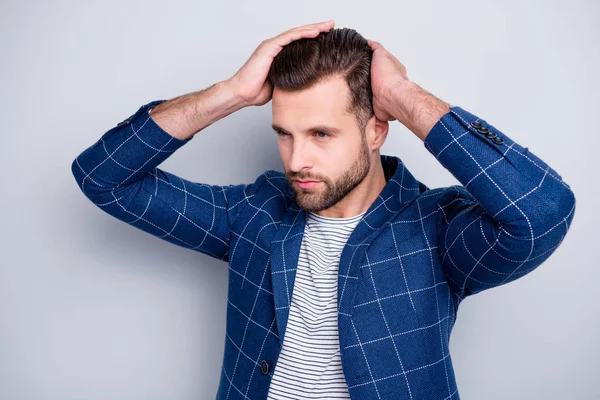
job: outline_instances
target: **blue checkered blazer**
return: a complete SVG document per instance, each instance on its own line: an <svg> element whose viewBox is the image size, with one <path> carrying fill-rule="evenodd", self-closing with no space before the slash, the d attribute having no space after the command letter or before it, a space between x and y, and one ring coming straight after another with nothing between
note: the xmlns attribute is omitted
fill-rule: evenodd
<svg viewBox="0 0 600 400"><path fill-rule="evenodd" d="M450 335L457 316L458 305L468 296L512 281L534 270L554 252L564 238L574 216L575 198L569 186L554 169L489 123L455 105L434 125L423 145L462 185L431 189L416 179L398 157L381 155L387 184L355 228L340 256L338 290L338 326L343 369L352 399L459 399L449 348ZM165 100L156 100L142 106L132 116L113 127L72 162L72 172L81 190L95 205L116 218L167 241L228 262L228 298L225 347L217 399L265 399L285 333L306 212L299 208L282 172L267 170L251 184L220 186L191 182L156 167L189 141L172 137L149 117L149 108Z"/></svg>

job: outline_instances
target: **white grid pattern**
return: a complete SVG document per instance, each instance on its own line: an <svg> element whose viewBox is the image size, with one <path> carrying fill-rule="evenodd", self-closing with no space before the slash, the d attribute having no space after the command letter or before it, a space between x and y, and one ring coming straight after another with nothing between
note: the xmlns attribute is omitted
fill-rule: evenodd
<svg viewBox="0 0 600 400"><path fill-rule="evenodd" d="M469 295L510 282L534 270L554 252L565 237L574 215L575 197L557 171L491 125L459 107L453 107L433 128L423 144L463 185L432 189L415 179L398 157L382 156L387 185L353 231L340 258L338 280L338 317L342 364L351 397L357 399L459 399L449 349L449 339L460 302ZM222 372L217 399L265 399L285 331L300 245L303 234L305 215L295 202L283 173L267 170L252 184L221 186L191 182L156 167L187 141L172 137L152 121L147 111L164 99L142 105L136 113L107 132L73 161L72 171L82 191L95 204L110 215L173 244L195 250L230 263L226 335ZM498 145L472 126L475 121L505 141ZM265 360L270 370L260 372Z"/></svg>

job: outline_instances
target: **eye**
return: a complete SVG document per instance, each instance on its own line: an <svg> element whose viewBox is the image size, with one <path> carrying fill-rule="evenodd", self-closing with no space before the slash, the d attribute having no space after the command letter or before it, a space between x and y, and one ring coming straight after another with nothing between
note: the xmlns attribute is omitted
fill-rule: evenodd
<svg viewBox="0 0 600 400"><path fill-rule="evenodd" d="M275 131L278 136L287 136L288 134L289 133L279 130L277 130Z"/></svg>
<svg viewBox="0 0 600 400"><path fill-rule="evenodd" d="M322 132L315 132L316 136L320 139L325 139L329 137L330 137L330 135L326 133Z"/></svg>

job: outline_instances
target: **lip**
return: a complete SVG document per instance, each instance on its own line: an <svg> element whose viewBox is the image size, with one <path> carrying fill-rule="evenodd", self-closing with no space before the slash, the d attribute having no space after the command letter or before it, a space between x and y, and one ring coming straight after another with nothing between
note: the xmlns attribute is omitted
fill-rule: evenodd
<svg viewBox="0 0 600 400"><path fill-rule="evenodd" d="M296 183L302 188L313 188L320 184L322 182L320 181L309 181L311 180L304 181L300 180L296 180Z"/></svg>

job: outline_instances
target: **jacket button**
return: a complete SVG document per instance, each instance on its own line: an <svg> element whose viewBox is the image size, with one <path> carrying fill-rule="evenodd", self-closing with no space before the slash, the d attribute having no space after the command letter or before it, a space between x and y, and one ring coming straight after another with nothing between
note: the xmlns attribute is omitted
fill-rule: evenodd
<svg viewBox="0 0 600 400"><path fill-rule="evenodd" d="M493 139L497 137L497 135L496 134L492 132L489 132L485 134L486 138Z"/></svg>
<svg viewBox="0 0 600 400"><path fill-rule="evenodd" d="M266 360L262 360L260 364L261 373L267 375L269 371L269 364Z"/></svg>
<svg viewBox="0 0 600 400"><path fill-rule="evenodd" d="M499 137L496 137L492 139L493 142L499 145L501 145L505 142L504 141L503 139Z"/></svg>
<svg viewBox="0 0 600 400"><path fill-rule="evenodd" d="M474 121L469 124L474 128L476 128L477 129L482 127L482 124L480 122Z"/></svg>
<svg viewBox="0 0 600 400"><path fill-rule="evenodd" d="M481 128L477 128L477 131L482 134L485 134L489 132L489 129L485 127L479 127Z"/></svg>
<svg viewBox="0 0 600 400"><path fill-rule="evenodd" d="M127 124L129 124L131 121L131 117L129 117L117 124L117 126L121 126Z"/></svg>

